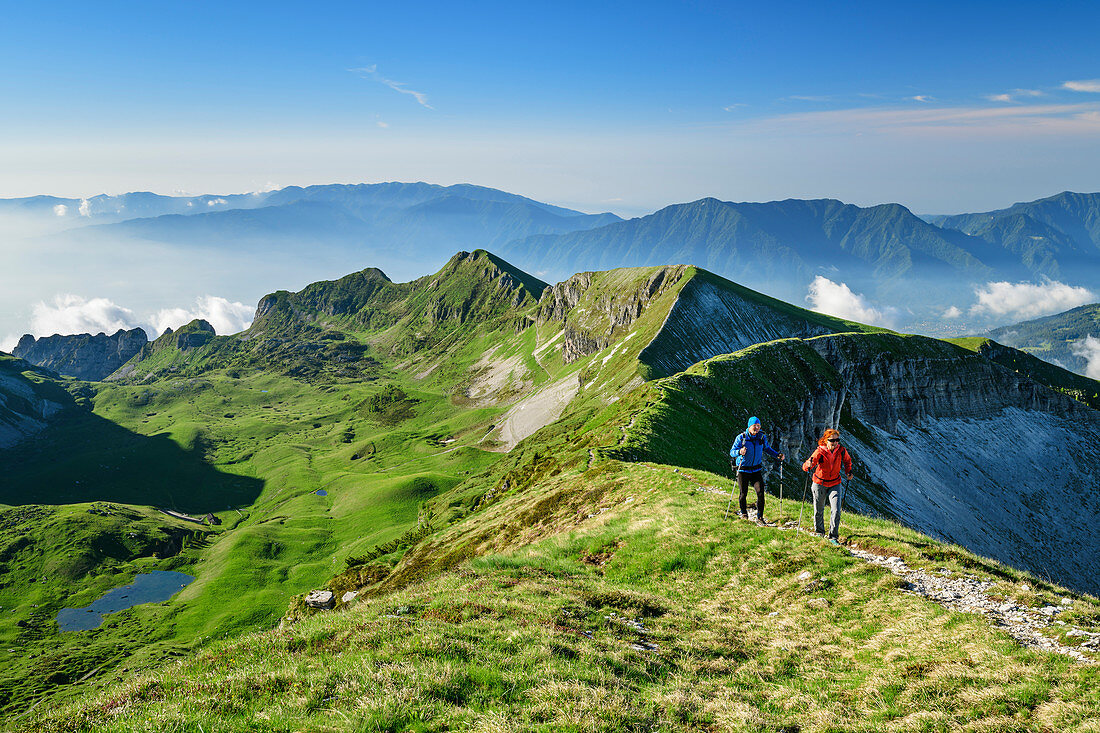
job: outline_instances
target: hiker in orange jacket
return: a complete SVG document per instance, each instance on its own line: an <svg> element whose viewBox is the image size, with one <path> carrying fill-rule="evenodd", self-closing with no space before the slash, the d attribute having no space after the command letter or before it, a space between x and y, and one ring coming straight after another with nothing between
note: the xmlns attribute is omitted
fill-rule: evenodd
<svg viewBox="0 0 1100 733"><path fill-rule="evenodd" d="M825 535L824 518L824 506L827 498L830 505L831 518L828 539L838 541L843 489L841 485L841 468L849 480L852 478L852 460L846 449L840 445L840 435L836 429L826 429L819 440L818 446L810 457L803 463L803 470L807 472L814 468L813 481L813 491L815 534Z"/></svg>

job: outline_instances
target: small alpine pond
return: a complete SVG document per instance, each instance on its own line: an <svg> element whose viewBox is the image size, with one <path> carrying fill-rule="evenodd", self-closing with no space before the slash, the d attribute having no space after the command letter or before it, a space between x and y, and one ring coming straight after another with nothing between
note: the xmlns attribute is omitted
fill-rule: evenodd
<svg viewBox="0 0 1100 733"><path fill-rule="evenodd" d="M117 612L140 604L158 602L168 600L181 589L194 581L194 577L181 572L156 570L145 574L138 575L131 584L113 589L87 607L75 609L66 607L58 612L56 618L60 631L78 631L94 629L102 624L104 615Z"/></svg>

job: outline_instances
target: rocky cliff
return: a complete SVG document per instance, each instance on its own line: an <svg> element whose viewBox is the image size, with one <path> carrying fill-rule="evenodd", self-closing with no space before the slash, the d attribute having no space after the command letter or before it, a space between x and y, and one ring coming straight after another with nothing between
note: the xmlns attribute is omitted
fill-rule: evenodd
<svg viewBox="0 0 1100 733"><path fill-rule="evenodd" d="M557 322L563 328L562 354L567 364L604 349L627 330L653 302L667 291L680 286L686 268L682 265L656 268L632 268L595 273L591 272L580 273L545 290L540 300L536 316L536 323Z"/></svg>
<svg viewBox="0 0 1100 733"><path fill-rule="evenodd" d="M858 330L880 330L789 305L695 267L679 265L654 268L625 268L601 272L582 272L544 291L536 313L536 323L558 322L563 330L561 349L566 364L607 348L628 333L645 313L657 309L660 320L638 358L647 379L676 373L699 361L757 343L791 337L804 337Z"/></svg>
<svg viewBox="0 0 1100 733"><path fill-rule="evenodd" d="M13 351L13 355L34 364L58 373L84 380L93 381L100 380L115 371L142 349L149 339L141 328L126 331L121 329L109 336L103 333L96 334L56 335L36 339L29 334L23 336Z"/></svg>
<svg viewBox="0 0 1100 733"><path fill-rule="evenodd" d="M70 395L51 381L47 376L23 360L0 354L0 449L8 449L45 429L50 418L74 404Z"/></svg>

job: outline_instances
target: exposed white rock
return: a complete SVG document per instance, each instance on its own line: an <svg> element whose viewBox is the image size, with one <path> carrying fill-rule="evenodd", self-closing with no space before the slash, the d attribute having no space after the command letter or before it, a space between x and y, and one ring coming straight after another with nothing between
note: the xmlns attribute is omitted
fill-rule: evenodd
<svg viewBox="0 0 1100 733"><path fill-rule="evenodd" d="M335 604L335 598L333 592L326 590L315 590L307 594L304 601L307 606L318 609L332 609Z"/></svg>

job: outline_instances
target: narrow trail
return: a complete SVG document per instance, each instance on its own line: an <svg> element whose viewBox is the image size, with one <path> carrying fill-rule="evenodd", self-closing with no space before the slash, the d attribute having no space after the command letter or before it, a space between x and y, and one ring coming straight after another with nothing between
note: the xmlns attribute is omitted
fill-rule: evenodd
<svg viewBox="0 0 1100 733"><path fill-rule="evenodd" d="M1024 647L1059 653L1070 657L1079 663L1092 664L1098 660L1084 651L1096 654L1100 651L1100 633L1088 632L1053 618L1056 614L1072 607L1073 599L1063 598L1060 606L1028 607L990 595L994 582L969 575L957 575L944 570L935 573L910 567L899 557L878 553L850 542L837 545L863 561L883 568L905 580L903 591L927 599L953 611L980 614L992 625L999 628ZM1066 646L1039 632L1053 626L1068 627L1068 636L1083 639L1079 648ZM695 484L699 491L727 496L730 491L707 485L677 468L665 469L647 466L651 470L673 473ZM789 520L769 528L781 531L794 531L815 537L809 529L799 527L797 521ZM749 521L756 522L756 511L753 507L749 512Z"/></svg>

